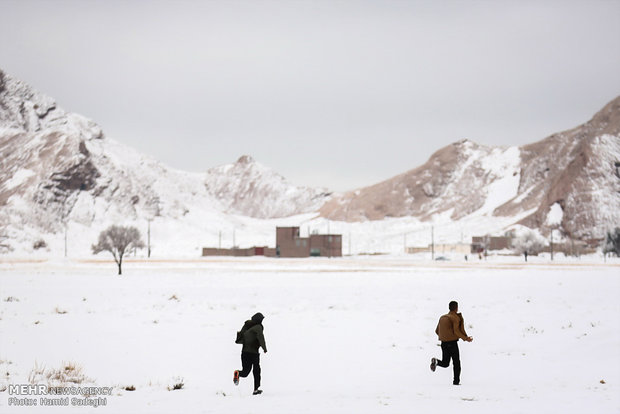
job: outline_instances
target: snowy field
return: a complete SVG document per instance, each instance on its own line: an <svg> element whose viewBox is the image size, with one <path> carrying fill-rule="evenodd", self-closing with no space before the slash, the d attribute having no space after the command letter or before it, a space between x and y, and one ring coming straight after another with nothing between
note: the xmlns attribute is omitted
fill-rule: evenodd
<svg viewBox="0 0 620 414"><path fill-rule="evenodd" d="M333 259L276 260L263 258L162 261L133 260L125 264L123 277L117 276L112 261L38 261L3 260L0 269L0 411L10 413L105 412L114 413L451 413L620 413L620 261L549 262L535 259L526 265L519 259L440 263L403 257L388 256ZM29 407L9 405L10 394L8 384L45 383L46 374L55 369L75 374L84 386L115 387L100 407ZM441 357L434 330L450 299L459 301L473 343L460 343L462 366L461 386L452 386L452 368L429 371L430 357ZM265 314L265 334L269 352L261 357L264 395L253 397L251 376L234 387L231 373L240 366L240 346L234 344L235 333L252 314L259 311Z"/></svg>

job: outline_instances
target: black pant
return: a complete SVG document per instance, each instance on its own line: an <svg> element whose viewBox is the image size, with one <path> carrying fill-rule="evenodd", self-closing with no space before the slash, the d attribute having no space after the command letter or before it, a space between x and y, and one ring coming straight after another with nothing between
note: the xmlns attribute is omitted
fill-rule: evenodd
<svg viewBox="0 0 620 414"><path fill-rule="evenodd" d="M458 341L451 341L447 342L441 342L442 354L442 360L437 362L438 366L446 368L450 366L450 359L452 359L453 363L454 378L453 381L454 384L460 384L460 378L461 368L459 350L458 345Z"/></svg>
<svg viewBox="0 0 620 414"><path fill-rule="evenodd" d="M260 357L258 353L242 352L241 355L242 367L242 371L239 372L240 377L247 377L251 371L253 371L254 383L254 390L258 390L260 386L261 378Z"/></svg>

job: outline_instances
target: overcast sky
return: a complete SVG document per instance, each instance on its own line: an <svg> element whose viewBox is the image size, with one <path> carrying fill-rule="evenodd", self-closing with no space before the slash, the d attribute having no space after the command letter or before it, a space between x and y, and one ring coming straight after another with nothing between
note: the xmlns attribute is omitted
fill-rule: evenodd
<svg viewBox="0 0 620 414"><path fill-rule="evenodd" d="M210 1L60 1L0 0L0 68L56 99L63 109L83 114L99 123L107 135L176 168L195 172L232 162L245 153L279 172L295 184L326 187L339 192L373 184L421 165L439 148L465 138L487 145L523 145L581 124L620 93L620 1Z"/></svg>

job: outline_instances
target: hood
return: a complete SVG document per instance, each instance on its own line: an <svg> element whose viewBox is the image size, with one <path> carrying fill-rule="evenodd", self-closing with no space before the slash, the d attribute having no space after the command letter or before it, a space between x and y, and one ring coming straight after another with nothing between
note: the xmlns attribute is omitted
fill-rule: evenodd
<svg viewBox="0 0 620 414"><path fill-rule="evenodd" d="M264 316L259 312L252 316L251 320L260 324L264 320Z"/></svg>

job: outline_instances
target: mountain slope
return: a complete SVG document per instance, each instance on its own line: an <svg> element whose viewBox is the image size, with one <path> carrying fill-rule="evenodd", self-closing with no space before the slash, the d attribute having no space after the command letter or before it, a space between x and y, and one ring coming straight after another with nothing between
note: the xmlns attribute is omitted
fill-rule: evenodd
<svg viewBox="0 0 620 414"><path fill-rule="evenodd" d="M154 218L177 220L191 212L203 218L208 217L221 223L229 222L228 214L240 214L265 218L278 217L316 210L324 197L323 191L295 187L274 172L245 157L232 166L216 168L204 173L192 173L174 170L115 141L105 137L101 127L80 115L65 112L53 99L37 92L26 84L0 71L0 226L9 227L17 234L28 228L34 233L59 233L69 223L100 227L112 223L150 220Z"/></svg>
<svg viewBox="0 0 620 414"><path fill-rule="evenodd" d="M206 174L205 183L206 188L210 195L219 200L228 212L258 218L270 218L291 216L297 214L316 211L330 198L330 193L325 189L316 189L305 187L298 187L291 184L281 175L255 161L252 157L246 155L239 158L235 163L209 169Z"/></svg>
<svg viewBox="0 0 620 414"><path fill-rule="evenodd" d="M569 234L581 239L600 238L612 227L620 225L620 174L618 170L620 166L620 96L607 105L588 122L574 129L553 135L544 140L522 148L524 179L522 185L524 191L532 188L531 206L537 208L535 213L523 220L523 224L533 227L544 227L547 215L552 205L559 204L563 211L561 227ZM508 206L498 214L510 214L513 210Z"/></svg>
<svg viewBox="0 0 620 414"><path fill-rule="evenodd" d="M545 230L547 216L552 206L557 203L562 209L561 229L570 236L583 239L601 238L609 227L620 224L620 177L617 170L620 165L620 96L607 105L587 123L569 131L553 135L537 143L521 147L499 148L486 147L467 141L457 142L438 151L424 165L378 184L335 197L321 208L321 214L329 219L346 221L379 220L389 217L414 216L426 221L437 215L448 215L454 221L470 216L481 215L525 217L518 222Z"/></svg>
<svg viewBox="0 0 620 414"><path fill-rule="evenodd" d="M198 248L206 239L211 246L229 236L233 244L245 244L273 244L273 228L277 225L304 225L305 230L347 232L356 242L351 251L379 251L389 244L389 251L399 251L403 233L417 232L421 240L424 221L443 226L443 240L457 240L463 233L484 232L498 233L517 222L547 232L552 224L569 236L582 239L601 238L606 230L620 224L620 98L616 98L586 124L523 147L500 148L483 146L470 141L460 141L439 150L423 165L378 184L340 195L332 195L325 190L294 186L278 174L245 155L235 163L213 168L203 173L190 173L172 169L107 137L96 123L79 115L66 112L50 98L0 71L0 244L20 242L27 247L40 238L53 239L58 244L67 226L80 233L81 240L93 241L106 225L126 223L145 225L147 220L155 220L161 250L197 253ZM79 248L88 252L88 243L75 241ZM332 224L323 218L340 221Z"/></svg>

